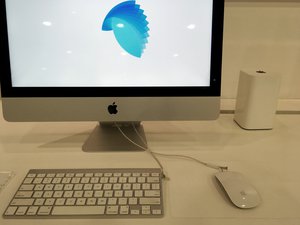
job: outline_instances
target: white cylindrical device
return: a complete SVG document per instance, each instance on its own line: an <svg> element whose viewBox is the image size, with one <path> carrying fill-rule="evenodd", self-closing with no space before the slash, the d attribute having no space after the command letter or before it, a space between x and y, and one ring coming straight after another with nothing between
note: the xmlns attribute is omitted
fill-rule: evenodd
<svg viewBox="0 0 300 225"><path fill-rule="evenodd" d="M274 117L276 112L279 92L280 86L280 76L275 73L271 73L263 71L248 70L246 71L241 71L240 73L239 80L234 119L237 123L241 127L248 130L263 129L272 129L273 125Z"/></svg>

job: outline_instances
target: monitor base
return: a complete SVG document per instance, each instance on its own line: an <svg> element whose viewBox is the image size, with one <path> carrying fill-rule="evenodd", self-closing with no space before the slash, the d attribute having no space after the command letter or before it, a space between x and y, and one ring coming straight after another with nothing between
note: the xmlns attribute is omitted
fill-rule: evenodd
<svg viewBox="0 0 300 225"><path fill-rule="evenodd" d="M135 145L125 138L116 126L114 122L100 122L95 128L90 135L82 147L82 150L86 152L108 152L115 151L119 152L128 151L143 151L145 150ZM142 147L147 148L146 138L143 127L140 122L117 122L118 126L120 127L124 134L134 142ZM145 143L140 139L142 138Z"/></svg>

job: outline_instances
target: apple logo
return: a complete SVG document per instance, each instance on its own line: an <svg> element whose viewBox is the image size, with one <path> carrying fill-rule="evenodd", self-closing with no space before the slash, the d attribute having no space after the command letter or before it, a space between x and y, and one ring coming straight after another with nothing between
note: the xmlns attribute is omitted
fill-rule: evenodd
<svg viewBox="0 0 300 225"><path fill-rule="evenodd" d="M109 113L112 114L117 114L118 113L117 106L114 101L113 104L108 106L108 108L107 108Z"/></svg>

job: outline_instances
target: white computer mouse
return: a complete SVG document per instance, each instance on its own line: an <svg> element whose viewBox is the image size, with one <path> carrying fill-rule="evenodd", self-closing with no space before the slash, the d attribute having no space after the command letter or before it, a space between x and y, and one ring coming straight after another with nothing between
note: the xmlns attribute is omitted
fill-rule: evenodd
<svg viewBox="0 0 300 225"><path fill-rule="evenodd" d="M249 183L241 173L229 171L222 171L224 172L219 172L215 174L215 176L227 194L232 203L237 207L242 209L246 209L253 208L257 206L261 203L261 198L259 194L255 188Z"/></svg>

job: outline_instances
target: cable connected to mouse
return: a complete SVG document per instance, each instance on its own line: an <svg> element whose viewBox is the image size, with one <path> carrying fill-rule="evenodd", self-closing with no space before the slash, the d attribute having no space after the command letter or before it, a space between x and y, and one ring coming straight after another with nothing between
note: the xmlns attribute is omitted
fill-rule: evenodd
<svg viewBox="0 0 300 225"><path fill-rule="evenodd" d="M222 166L210 163L204 162L200 160L190 156L178 154L166 154L162 153L154 152L149 148L148 147L144 147L138 144L129 138L122 130L119 125L115 122L114 123L115 125L122 135L130 142L136 146L146 151L151 155L161 168L163 176L166 178L168 178L167 177L164 172L164 167L156 156L171 157L180 158L194 161L205 166L210 168L215 169L221 172L229 170L227 166ZM132 124L131 124L135 132L138 136L145 146L147 146L147 144L146 142L137 130L133 122Z"/></svg>

